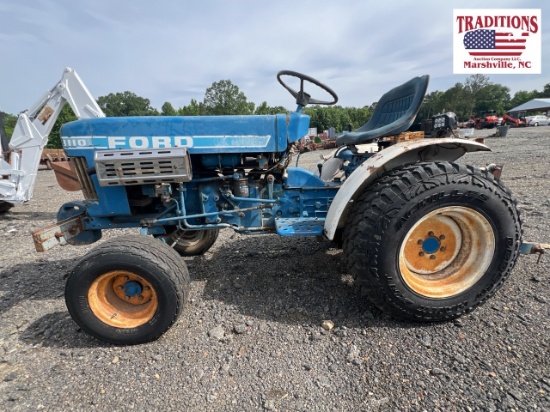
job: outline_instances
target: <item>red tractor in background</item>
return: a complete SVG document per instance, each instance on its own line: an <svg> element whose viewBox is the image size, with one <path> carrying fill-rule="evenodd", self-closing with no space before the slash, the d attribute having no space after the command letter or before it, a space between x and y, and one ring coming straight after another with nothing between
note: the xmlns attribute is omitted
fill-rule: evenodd
<svg viewBox="0 0 550 412"><path fill-rule="evenodd" d="M476 129L491 128L495 127L499 124L498 117L495 110L490 110L486 111L481 117L471 119L469 124Z"/></svg>
<svg viewBox="0 0 550 412"><path fill-rule="evenodd" d="M504 114L502 118L502 125L507 125L513 127L521 127L526 126L525 118L515 118L507 114Z"/></svg>

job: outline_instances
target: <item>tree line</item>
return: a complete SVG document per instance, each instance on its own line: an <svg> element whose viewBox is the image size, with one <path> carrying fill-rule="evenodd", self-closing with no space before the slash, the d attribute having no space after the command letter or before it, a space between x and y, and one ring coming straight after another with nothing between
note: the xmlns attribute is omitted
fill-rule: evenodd
<svg viewBox="0 0 550 412"><path fill-rule="evenodd" d="M206 91L202 102L192 99L188 105L176 109L170 102L166 101L159 110L151 106L150 100L129 91L108 94L97 99L98 104L108 117L137 116L190 116L213 115L265 115L287 113L287 109L281 106L269 106L265 100L257 106L248 100L243 92L229 80L221 80L212 84ZM516 106L537 97L550 97L550 83L546 84L542 91L518 91L511 98L509 87L492 83L487 76L477 74L468 77L464 83L457 83L446 91L435 91L427 94L417 117L417 123L436 114L448 111L455 112L459 120L465 120L489 110L496 110L499 115ZM303 111L311 117L310 127L323 131L333 127L337 132L360 127L371 118L376 102L362 107L322 106L308 106ZM47 147L61 148L60 126L77 118L67 104L63 109L50 135ZM3 113L4 123L8 137L12 134L17 119L15 115Z"/></svg>
<svg viewBox="0 0 550 412"><path fill-rule="evenodd" d="M535 98L550 98L550 83L546 84L542 91L535 90L529 91L522 90L517 92L511 97L509 88L500 84L493 84L488 76L477 74L468 77L464 83L458 83L445 91L434 91L426 95L417 117L417 121L430 118L436 114L451 111L455 113L460 121L465 121L473 117L480 116L488 110L494 110L501 116L511 109Z"/></svg>

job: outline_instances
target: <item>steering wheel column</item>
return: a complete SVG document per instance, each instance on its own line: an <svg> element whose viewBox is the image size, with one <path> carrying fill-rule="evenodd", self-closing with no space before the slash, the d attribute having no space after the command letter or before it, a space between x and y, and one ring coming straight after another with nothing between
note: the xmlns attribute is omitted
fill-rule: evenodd
<svg viewBox="0 0 550 412"><path fill-rule="evenodd" d="M338 97L333 90L321 82L309 76L298 72L287 70L283 70L277 73L277 79L282 86L286 88L295 99L299 107L304 107L309 104L326 105L335 105L338 101ZM327 92L332 98L332 100L321 100L312 98L310 94L306 93L304 86L305 82L308 82ZM300 81L300 90L296 91L283 81L282 76L288 76L298 78Z"/></svg>

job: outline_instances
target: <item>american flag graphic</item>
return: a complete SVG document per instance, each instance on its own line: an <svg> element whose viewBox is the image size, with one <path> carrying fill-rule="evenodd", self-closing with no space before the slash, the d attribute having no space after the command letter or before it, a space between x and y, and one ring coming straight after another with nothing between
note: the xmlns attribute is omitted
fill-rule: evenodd
<svg viewBox="0 0 550 412"><path fill-rule="evenodd" d="M521 56L523 50L525 50L526 37L530 36L528 32L521 33L521 35L515 37L512 33L506 32L498 32L495 30L480 29L467 32L464 37L463 43L471 56Z"/></svg>

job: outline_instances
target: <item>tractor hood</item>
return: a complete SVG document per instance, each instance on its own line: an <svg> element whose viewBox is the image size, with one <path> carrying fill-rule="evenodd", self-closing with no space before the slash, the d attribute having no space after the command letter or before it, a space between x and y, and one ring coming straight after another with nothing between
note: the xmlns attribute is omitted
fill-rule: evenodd
<svg viewBox="0 0 550 412"><path fill-rule="evenodd" d="M69 155L75 150L92 148L99 150L126 149L158 149L174 147L186 147L190 154L239 153L279 153L285 151L290 143L296 141L308 133L309 116L299 113L251 116L212 116L178 117L161 116L153 117L118 117L87 119L79 120L65 124L61 131L63 146Z"/></svg>

